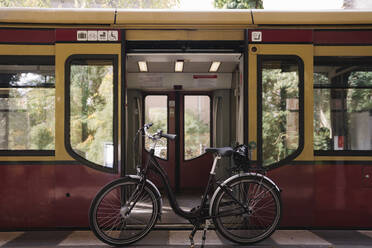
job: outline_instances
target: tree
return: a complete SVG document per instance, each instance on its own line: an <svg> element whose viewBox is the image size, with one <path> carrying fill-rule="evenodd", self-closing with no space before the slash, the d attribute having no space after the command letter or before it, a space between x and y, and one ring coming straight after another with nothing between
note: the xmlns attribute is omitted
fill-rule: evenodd
<svg viewBox="0 0 372 248"><path fill-rule="evenodd" d="M104 165L104 147L105 143L113 143L113 69L112 65L100 65L91 64L87 65L71 65L71 71L70 102L70 120L71 144L74 150L81 156L97 164Z"/></svg>
<svg viewBox="0 0 372 248"><path fill-rule="evenodd" d="M263 1L261 0L214 0L214 6L217 8L236 9L263 9Z"/></svg>
<svg viewBox="0 0 372 248"><path fill-rule="evenodd" d="M365 9L372 8L372 2L367 0L344 0L342 8L347 9Z"/></svg>
<svg viewBox="0 0 372 248"><path fill-rule="evenodd" d="M0 7L35 7L44 8L51 7L51 0L0 0Z"/></svg>
<svg viewBox="0 0 372 248"><path fill-rule="evenodd" d="M67 7L70 8L137 8L141 9L146 8L156 8L160 9L169 8L173 8L178 6L181 0L0 0L0 7L31 7L52 8L50 7L59 8Z"/></svg>
<svg viewBox="0 0 372 248"><path fill-rule="evenodd" d="M298 86L299 82L297 69L293 71L271 68L269 63L267 68L263 68L262 73L262 149L263 165L265 166L280 161L292 153L297 149L299 143L298 130L298 110L290 109L289 102L293 103L298 102L299 93Z"/></svg>

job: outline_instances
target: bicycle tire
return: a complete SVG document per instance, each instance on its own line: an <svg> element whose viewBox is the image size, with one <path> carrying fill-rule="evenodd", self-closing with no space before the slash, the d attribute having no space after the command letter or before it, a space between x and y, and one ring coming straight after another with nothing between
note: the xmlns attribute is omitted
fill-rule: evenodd
<svg viewBox="0 0 372 248"><path fill-rule="evenodd" d="M225 186L228 187L229 192L236 198L236 200L224 190L220 190L216 195L212 203L212 218L218 232L224 237L233 242L241 244L252 244L263 240L271 235L279 224L281 217L281 202L280 193L273 184L260 177L250 176L241 176L228 182ZM246 210L236 201L237 200L245 206Z"/></svg>
<svg viewBox="0 0 372 248"><path fill-rule="evenodd" d="M112 182L103 187L97 194L91 204L89 213L90 227L96 237L105 243L114 246L122 246L131 244L145 237L154 225L159 217L160 201L157 193L150 185L146 184L138 200L128 215L124 218L120 212L123 208L128 206L128 202L124 200L129 198L139 184L139 180L134 178L126 177Z"/></svg>

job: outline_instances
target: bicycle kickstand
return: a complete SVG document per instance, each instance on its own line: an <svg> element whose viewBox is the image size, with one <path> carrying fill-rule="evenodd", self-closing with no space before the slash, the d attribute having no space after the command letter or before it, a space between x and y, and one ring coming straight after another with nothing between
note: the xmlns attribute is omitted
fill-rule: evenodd
<svg viewBox="0 0 372 248"><path fill-rule="evenodd" d="M205 244L206 238L206 234L210 224L210 220L206 220L205 223L203 231L202 242L201 248L203 248Z"/></svg>
<svg viewBox="0 0 372 248"><path fill-rule="evenodd" d="M195 248L194 239L195 234L197 231L199 227L197 224L194 224L193 230L192 231L189 236L190 244L191 242L190 248Z"/></svg>

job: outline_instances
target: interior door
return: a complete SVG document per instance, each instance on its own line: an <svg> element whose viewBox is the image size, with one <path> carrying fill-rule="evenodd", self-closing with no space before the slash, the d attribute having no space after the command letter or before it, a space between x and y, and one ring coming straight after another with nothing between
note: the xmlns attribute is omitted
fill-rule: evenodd
<svg viewBox="0 0 372 248"><path fill-rule="evenodd" d="M161 140L158 144L155 153L159 163L166 171L170 180L171 184L177 191L188 189L198 189L202 188L206 185L213 158L211 154L207 154L203 151L212 144L212 114L211 109L212 101L207 92L190 93L178 92L169 92L165 93L147 93L144 97L144 123L153 122L152 133L159 129L165 130L165 132L177 134L178 138L174 141ZM144 149L149 150L151 143L149 140L145 139L144 144Z"/></svg>
<svg viewBox="0 0 372 248"><path fill-rule="evenodd" d="M212 101L210 96L206 94L195 93L191 94L180 94L180 123L179 127L180 141L179 148L180 152L179 177L179 185L180 189L196 189L205 187L207 182L212 163L213 155L205 153L205 148L211 146L212 142L212 114L211 107Z"/></svg>

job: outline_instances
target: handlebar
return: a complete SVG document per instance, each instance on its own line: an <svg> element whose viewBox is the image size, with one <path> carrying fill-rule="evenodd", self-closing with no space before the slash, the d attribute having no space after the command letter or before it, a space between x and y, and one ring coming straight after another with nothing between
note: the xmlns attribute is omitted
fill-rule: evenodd
<svg viewBox="0 0 372 248"><path fill-rule="evenodd" d="M152 140L158 140L163 137L171 140L175 140L177 136L178 135L173 134L169 134L163 133L163 131L159 129L155 134L151 135L148 131L148 129L154 124L152 123L148 123L144 125L143 129L146 136Z"/></svg>

